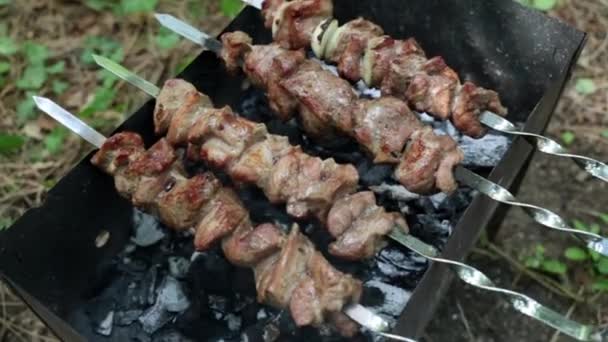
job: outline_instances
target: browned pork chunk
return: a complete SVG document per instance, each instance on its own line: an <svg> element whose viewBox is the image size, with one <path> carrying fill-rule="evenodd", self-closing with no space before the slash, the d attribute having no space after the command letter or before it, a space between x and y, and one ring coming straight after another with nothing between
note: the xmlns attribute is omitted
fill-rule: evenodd
<svg viewBox="0 0 608 342"><path fill-rule="evenodd" d="M313 33L316 27L326 19L331 17L333 13L333 0L299 0L297 1L284 1L274 12L272 23L274 41L278 43L283 47L287 49L298 49L308 47L311 42ZM269 13L269 10L264 10L263 13ZM271 6L276 4L271 0Z"/></svg>
<svg viewBox="0 0 608 342"><path fill-rule="evenodd" d="M185 97L184 102L180 108L176 110L172 117L167 135L167 139L171 144L173 146L183 146L187 144L190 130L192 129L197 119L205 115L206 111L213 109L213 105L209 97L198 92L190 92Z"/></svg>
<svg viewBox="0 0 608 342"><path fill-rule="evenodd" d="M291 74L302 62L306 60L306 56L304 50L286 50L275 44L269 45L256 45L252 47L252 51L246 56L243 69L245 73L255 86L260 87L266 91L271 109L283 120L287 120L291 119L298 103L280 85L281 80Z"/></svg>
<svg viewBox="0 0 608 342"><path fill-rule="evenodd" d="M486 134L487 128L484 127L479 120L479 115L487 110L499 115L504 116L509 112L501 103L498 95L496 92L479 87L467 81L461 88L456 96L453 111L452 121L456 127L464 134L475 138L479 138Z"/></svg>
<svg viewBox="0 0 608 342"><path fill-rule="evenodd" d="M190 128L188 140L192 144L201 146L201 158L214 167L223 169L228 167L234 162L238 160L246 149L257 142L263 140L268 134L265 125L255 123L246 119L239 117L233 113L230 107L226 107L219 109L210 109L206 111L204 116L200 116L194 125Z"/></svg>
<svg viewBox="0 0 608 342"><path fill-rule="evenodd" d="M221 36L221 39L223 47L220 56L220 58L224 61L226 68L229 72L234 74L240 70L240 66L246 54L251 50L251 46L253 42L252 38L247 33L240 31L236 31L234 32L226 33Z"/></svg>
<svg viewBox="0 0 608 342"><path fill-rule="evenodd" d="M457 189L457 184L453 175L453 168L460 163L464 159L464 155L454 140L448 136L437 136L429 126L415 132L407 148L402 161L395 171L395 178L410 191L421 194L434 193L437 189L449 194Z"/></svg>
<svg viewBox="0 0 608 342"><path fill-rule="evenodd" d="M179 108L181 108L188 97L193 93L198 93L195 87L190 83L184 80L178 79L171 79L166 81L158 97L157 98L154 113L154 119L155 133L158 135L165 135L169 129L173 116Z"/></svg>
<svg viewBox="0 0 608 342"><path fill-rule="evenodd" d="M243 267L253 267L261 261L280 251L285 239L284 234L275 226L271 224L263 224L253 229L249 220L245 220L237 230L229 237L223 240L223 250L226 257L232 264Z"/></svg>
<svg viewBox="0 0 608 342"><path fill-rule="evenodd" d="M422 124L418 118L409 108L406 103L393 97L384 97L374 100L359 100L353 110L355 118L355 124L354 135L358 142L363 145L374 158L374 163L398 163L407 142L414 131L421 128Z"/></svg>
<svg viewBox="0 0 608 342"><path fill-rule="evenodd" d="M272 202L279 203L287 203L287 210L289 214L297 218L316 217L323 222L326 218L326 214L336 199L355 191L359 180L357 170L351 165L339 165L332 159L324 160L312 157L296 150L282 157L273 168L265 193Z"/></svg>
<svg viewBox="0 0 608 342"><path fill-rule="evenodd" d="M350 133L353 127L352 107L358 96L348 82L321 68L319 64L312 61L307 61L292 75L282 82L284 89L297 99L299 104L300 117L307 133L318 138L329 138L332 134L333 128L345 133Z"/></svg>
<svg viewBox="0 0 608 342"><path fill-rule="evenodd" d="M388 213L381 207L376 204L375 195L371 192L361 192L343 198L337 201L328 215L328 230L338 240L331 244L329 250L331 254L346 260L359 260L373 257L385 245L385 237L394 229L400 229L404 232L408 233L408 226L404 219L398 213Z"/></svg>

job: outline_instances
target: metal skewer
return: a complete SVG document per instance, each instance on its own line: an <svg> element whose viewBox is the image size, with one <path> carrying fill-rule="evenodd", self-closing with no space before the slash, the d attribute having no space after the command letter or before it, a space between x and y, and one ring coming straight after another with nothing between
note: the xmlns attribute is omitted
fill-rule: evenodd
<svg viewBox="0 0 608 342"><path fill-rule="evenodd" d="M522 294L498 287L486 276L480 271L468 265L459 262L446 259L438 258L440 254L436 248L411 235L406 235L395 229L388 237L423 257L435 262L447 264L454 269L460 279L471 285L484 290L505 295L516 310L558 330L563 333L583 341L599 341L591 337L598 329L592 326L583 325L567 318ZM139 77L120 65L104 57L93 55L95 61L102 67L135 86L149 82L142 79L135 82L130 82ZM148 89L155 94L160 94L160 87L155 89Z"/></svg>
<svg viewBox="0 0 608 342"><path fill-rule="evenodd" d="M565 220L558 215L548 210L538 206L528 204L518 201L516 197L506 189L497 184L493 183L462 167L458 166L455 173L457 180L462 184L477 190L495 200L508 205L524 208L527 213L538 223L548 228L555 230L572 234L585 243L588 248L605 256L608 256L608 240L597 234L574 229L567 224ZM222 46L221 42L190 25L168 14L155 14L157 20L165 27L217 54L221 53ZM110 61L106 61L102 58L96 58L98 64L112 72L116 73L120 71L115 72L116 65ZM123 75L117 75L130 83L133 77L128 70L122 70ZM148 90L141 89L152 95ZM140 83L144 81L137 81Z"/></svg>
<svg viewBox="0 0 608 342"><path fill-rule="evenodd" d="M518 136L522 136L530 140L533 140L538 150L544 153L558 157L571 159L581 168L593 176L608 183L608 165L598 160L583 156L569 153L565 148L554 140L541 135L525 132L520 130L512 123L503 117L489 111L484 111L479 118L481 123L495 130L511 135ZM264 0L241 0L246 4L255 8L261 11ZM157 14L157 18L160 22L161 20Z"/></svg>
<svg viewBox="0 0 608 342"><path fill-rule="evenodd" d="M38 108L69 129L96 147L101 148L107 138L66 110L48 98L32 96ZM344 309L344 313L362 326L377 334L396 341L412 342L416 342L415 340L396 335L390 333L390 324L381 317L362 305L358 304L353 304L348 306Z"/></svg>

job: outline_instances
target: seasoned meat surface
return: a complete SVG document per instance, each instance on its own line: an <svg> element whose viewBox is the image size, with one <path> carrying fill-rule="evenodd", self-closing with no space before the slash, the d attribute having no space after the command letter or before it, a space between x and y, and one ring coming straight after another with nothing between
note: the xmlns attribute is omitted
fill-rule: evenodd
<svg viewBox="0 0 608 342"><path fill-rule="evenodd" d="M190 83L180 79L171 79L166 81L156 101L156 105L154 111L154 119L155 131L157 135L162 135L166 134L170 126L171 121L175 113L192 93L198 93L195 87Z"/></svg>
<svg viewBox="0 0 608 342"><path fill-rule="evenodd" d="M483 126L479 120L479 115L487 110L504 117L508 112L507 108L503 107L496 92L479 87L467 81L460 89L455 99L453 114L453 122L457 129L467 135L475 138L479 138L485 135L487 129Z"/></svg>
<svg viewBox="0 0 608 342"><path fill-rule="evenodd" d="M285 1L277 7L275 1L271 1L268 7L262 13L271 13L270 8L275 6L276 10L272 16L272 27L274 40L283 47L287 49L299 49L309 46L314 31L317 26L326 19L332 16L333 10L333 0L302 0L300 1Z"/></svg>
<svg viewBox="0 0 608 342"><path fill-rule="evenodd" d="M437 136L429 126L415 132L412 136L412 140L408 145L402 161L395 172L395 178L409 189L418 193L431 193L438 189L449 194L458 187L453 177L452 168L464 159L464 154L459 150L455 141L448 136ZM439 175L445 177L438 181Z"/></svg>
<svg viewBox="0 0 608 342"><path fill-rule="evenodd" d="M240 70L240 66L243 61L244 56L251 51L251 46L253 42L252 38L244 32L239 31L225 33L221 37L221 41L223 46L220 57L224 62L227 70L231 73L235 73Z"/></svg>

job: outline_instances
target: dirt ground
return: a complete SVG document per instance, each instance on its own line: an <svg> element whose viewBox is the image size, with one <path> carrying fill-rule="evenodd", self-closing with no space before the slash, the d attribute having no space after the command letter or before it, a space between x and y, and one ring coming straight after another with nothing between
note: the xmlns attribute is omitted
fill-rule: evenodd
<svg viewBox="0 0 608 342"><path fill-rule="evenodd" d="M160 51L151 44L149 38L157 34L157 28L149 14L117 18L111 15L88 10L83 11L81 3L70 1L20 0L18 6L0 7L0 23L7 23L9 35L19 40L37 38L49 46L53 59L66 61L66 80L71 85L61 97L62 103L69 103L69 109L80 108L91 101L90 93L98 86L94 67L79 67L80 47L87 36L109 33L125 47L125 64L155 82L174 74L175 68L184 61L184 55L192 55L198 50L189 43L180 43L172 49ZM547 231L537 225L518 208L510 211L495 240L481 242L467 261L486 273L501 286L524 292L544 304L579 321L602 325L608 325L607 307L608 295L590 292L588 274L571 264L567 276L554 277L525 268L522 264L522 256L530 254L538 244L544 245L549 257L561 258L563 249L576 244L573 240ZM570 147L573 151L608 161L608 101L606 67L608 63L608 2L604 0L561 0L557 9L550 13L591 34L572 82L565 93L547 134L559 138L565 132L572 132L575 138ZM45 191L79 159L86 147L77 138L68 136L63 140L64 152L57 155L44 154L33 164L27 157L45 143L41 137L54 129L55 125L42 117L31 120L29 126L14 120L16 107L25 94L9 82L0 87L0 132L24 134L30 138L17 155L0 156L0 219L11 220L43 200ZM455 281L423 338L427 341L568 341L568 339L512 310L506 302L495 296L482 293ZM570 161L557 159L538 154L532 163L519 195L521 200L542 204L569 219L578 219L589 222L598 220L597 213L608 213L608 185L585 175ZM0 341L55 341L51 333L0 283ZM221 28L227 19L219 14L216 1L203 1L204 16L188 10L190 1L159 1L158 7L183 16L213 32ZM121 91L114 103L125 103L127 110L111 107L96 115L106 121L100 129L107 132L124 119L121 113L142 103L144 96L134 97L132 92ZM575 89L578 78L590 78L597 89L590 95ZM15 66L9 76L18 77L25 69L15 57ZM555 283L571 292L568 296L547 283ZM39 92L50 93L50 85ZM604 225L603 233L608 235L608 226Z"/></svg>

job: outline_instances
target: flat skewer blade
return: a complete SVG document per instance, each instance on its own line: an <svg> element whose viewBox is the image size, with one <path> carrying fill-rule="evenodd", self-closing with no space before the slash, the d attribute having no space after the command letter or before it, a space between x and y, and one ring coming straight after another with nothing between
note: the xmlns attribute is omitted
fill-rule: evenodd
<svg viewBox="0 0 608 342"><path fill-rule="evenodd" d="M242 0L244 3L248 5L258 9L262 9L262 7L264 0Z"/></svg>
<svg viewBox="0 0 608 342"><path fill-rule="evenodd" d="M169 14L156 13L155 17L162 26L187 39L215 53L220 53L222 49L222 44L216 39L203 32L191 25Z"/></svg>
<svg viewBox="0 0 608 342"><path fill-rule="evenodd" d="M132 72L119 64L105 57L93 54L93 58L98 65L120 78L125 81L133 85L148 94L156 98L160 94L160 90L157 86L142 78Z"/></svg>
<svg viewBox="0 0 608 342"><path fill-rule="evenodd" d="M103 145L107 138L71 113L66 110L48 98L33 96L33 100L38 108L69 129L90 143L99 148Z"/></svg>

